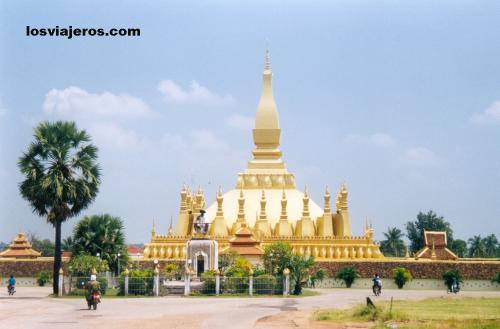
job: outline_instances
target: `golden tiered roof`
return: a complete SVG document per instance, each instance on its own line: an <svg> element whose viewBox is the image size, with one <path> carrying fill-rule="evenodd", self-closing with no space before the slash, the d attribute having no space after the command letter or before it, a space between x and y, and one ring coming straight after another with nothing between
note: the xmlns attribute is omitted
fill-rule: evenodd
<svg viewBox="0 0 500 329"><path fill-rule="evenodd" d="M41 253L37 251L32 249L32 245L29 242L24 233L18 233L15 239L13 240L8 249L0 253L0 257L9 258L36 258L41 256Z"/></svg>

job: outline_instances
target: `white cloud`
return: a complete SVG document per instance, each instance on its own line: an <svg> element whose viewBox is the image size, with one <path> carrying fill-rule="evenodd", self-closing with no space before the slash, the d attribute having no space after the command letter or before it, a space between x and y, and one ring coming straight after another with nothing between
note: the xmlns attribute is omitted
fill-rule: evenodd
<svg viewBox="0 0 500 329"><path fill-rule="evenodd" d="M229 146L223 141L217 138L217 137L212 131L206 130L198 130L190 132L190 136L191 140L193 146L199 149L211 151L225 151L229 149Z"/></svg>
<svg viewBox="0 0 500 329"><path fill-rule="evenodd" d="M237 114L235 114L225 119L225 122L227 126L243 130L249 130L253 129L255 122L255 118L253 117L245 116Z"/></svg>
<svg viewBox="0 0 500 329"><path fill-rule="evenodd" d="M491 106L481 113L476 114L471 117L471 121L474 123L479 124L500 124L500 101L495 101Z"/></svg>
<svg viewBox="0 0 500 329"><path fill-rule="evenodd" d="M421 167L433 167L440 166L442 163L441 159L432 151L424 147L415 147L413 148L409 148L404 154L403 158L406 163L412 166Z"/></svg>
<svg viewBox="0 0 500 329"><path fill-rule="evenodd" d="M60 116L70 118L84 118L88 119L99 118L126 118L133 119L151 116L152 112L146 103L139 98L123 94L117 95L109 92L97 93L90 93L81 88L72 86L64 89L52 89L47 94L43 105L43 109L46 114Z"/></svg>
<svg viewBox="0 0 500 329"><path fill-rule="evenodd" d="M92 137L98 147L103 147L117 151L136 151L143 143L139 139L136 132L133 130L126 129L115 123L99 123L91 124L88 130Z"/></svg>
<svg viewBox="0 0 500 329"><path fill-rule="evenodd" d="M351 134L345 137L344 140L346 143L353 144L358 144L371 145L381 147L386 147L394 145L395 141L392 136L384 133L373 133L375 134L367 135Z"/></svg>
<svg viewBox="0 0 500 329"><path fill-rule="evenodd" d="M219 95L213 92L195 80L193 80L188 88L184 89L172 80L164 80L159 83L158 90L163 94L166 101L170 103L182 103L227 104L234 103L235 99L230 95Z"/></svg>

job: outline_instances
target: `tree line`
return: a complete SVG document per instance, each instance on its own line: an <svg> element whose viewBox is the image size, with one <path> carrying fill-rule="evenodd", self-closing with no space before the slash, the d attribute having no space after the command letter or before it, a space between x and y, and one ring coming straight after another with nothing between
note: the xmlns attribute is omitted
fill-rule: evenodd
<svg viewBox="0 0 500 329"><path fill-rule="evenodd" d="M419 212L415 221L409 221L405 224L406 234L400 229L396 227L390 227L383 234L385 239L380 242L380 248L382 253L386 256L401 257L405 255L407 246L410 253L414 254L423 248L425 244L424 239L424 230L429 231L447 231L447 238L448 248L461 258L471 257L472 258L495 258L500 257L500 244L495 234L491 234L484 237L480 235L474 235L466 241L461 239L455 239L453 235L453 231L450 223L440 216L431 210L426 213ZM406 235L409 241L409 246L406 245L403 239Z"/></svg>

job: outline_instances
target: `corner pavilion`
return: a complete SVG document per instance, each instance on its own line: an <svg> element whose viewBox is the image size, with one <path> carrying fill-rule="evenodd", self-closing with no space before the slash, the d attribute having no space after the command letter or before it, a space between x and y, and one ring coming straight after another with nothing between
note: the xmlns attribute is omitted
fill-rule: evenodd
<svg viewBox="0 0 500 329"><path fill-rule="evenodd" d="M340 186L335 198L335 209L331 209L330 202L331 196L327 188L324 194L323 208L309 198L308 192L297 190L295 183L295 175L287 170L279 149L281 132L277 110L272 91L272 76L269 52L266 52L262 92L257 110L253 139L255 146L253 157L244 172L238 174L234 190L224 193L219 189L214 203L206 207L204 194L200 187L195 193L184 186L180 193L180 204L178 220L175 232L171 224L166 235L157 234L154 225L150 242L145 246L144 259L185 260L186 243L193 235L193 221L204 208L212 220L209 230L209 237L218 241L219 251L225 251L231 247L230 241L235 239L239 230L249 231L258 243L257 248L261 248L278 241L288 242L293 248L294 252L301 255L312 256L321 261L334 261L338 259L360 259L383 258L378 246L373 240L373 229L366 224L363 235L357 236L352 235L348 206L348 192L345 184Z"/></svg>

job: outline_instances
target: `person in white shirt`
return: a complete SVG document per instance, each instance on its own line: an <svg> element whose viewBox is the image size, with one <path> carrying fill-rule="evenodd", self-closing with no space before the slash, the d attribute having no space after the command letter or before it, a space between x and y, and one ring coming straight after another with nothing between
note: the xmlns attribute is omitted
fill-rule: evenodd
<svg viewBox="0 0 500 329"><path fill-rule="evenodd" d="M201 209L203 210L200 210L200 214L201 215L197 216L195 227L199 230L200 230L203 235L205 235L207 234L210 221L209 217L205 210Z"/></svg>

